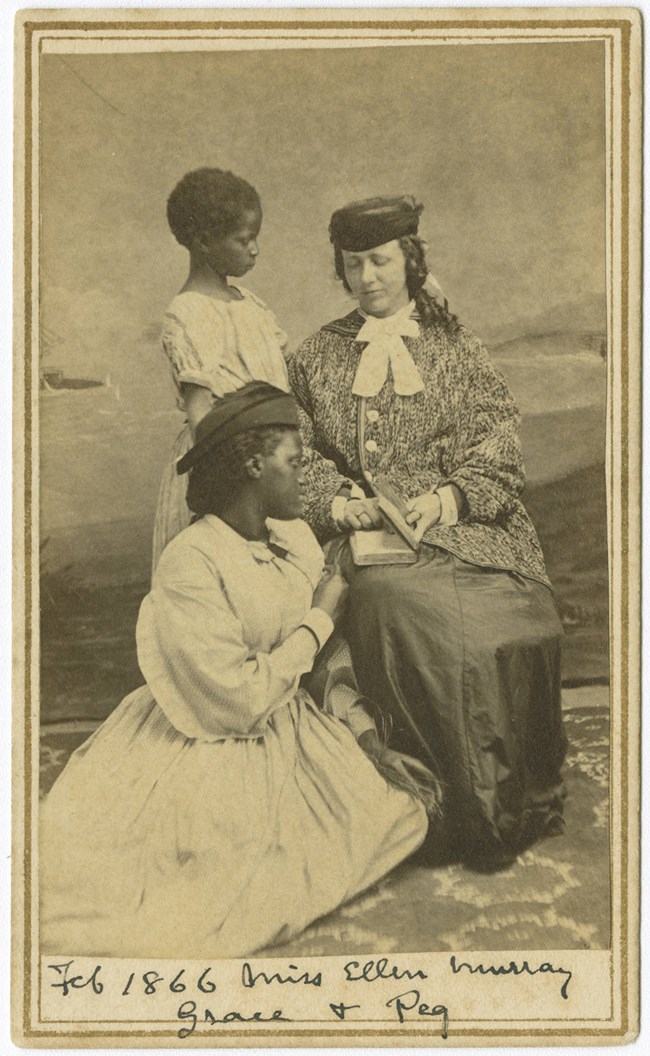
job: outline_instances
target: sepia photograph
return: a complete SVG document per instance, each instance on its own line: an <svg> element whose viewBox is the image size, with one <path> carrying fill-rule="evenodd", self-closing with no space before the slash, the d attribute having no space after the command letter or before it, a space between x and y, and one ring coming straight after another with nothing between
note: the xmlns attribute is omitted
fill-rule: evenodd
<svg viewBox="0 0 650 1056"><path fill-rule="evenodd" d="M22 12L16 38L17 181L22 219L16 250L14 545L22 555L25 583L15 581L15 721L14 1037L24 1045L181 1044L477 1044L622 1042L636 1036L638 715L639 290L638 182L640 18L628 8L561 11L351 11L131 10Z"/></svg>

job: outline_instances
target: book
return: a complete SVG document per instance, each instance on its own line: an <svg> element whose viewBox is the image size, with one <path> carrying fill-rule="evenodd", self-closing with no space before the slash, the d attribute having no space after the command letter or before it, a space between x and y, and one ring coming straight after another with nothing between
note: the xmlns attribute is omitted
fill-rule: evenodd
<svg viewBox="0 0 650 1056"><path fill-rule="evenodd" d="M385 477L379 476L373 482L373 488L377 497L379 510L388 525L413 551L418 552L420 544L413 528L406 520L409 509L402 498Z"/></svg>
<svg viewBox="0 0 650 1056"><path fill-rule="evenodd" d="M386 529L374 529L366 531L362 530L353 531L350 535L350 546L355 566L365 566L389 564L412 564L416 562L418 555L416 551L398 535Z"/></svg>

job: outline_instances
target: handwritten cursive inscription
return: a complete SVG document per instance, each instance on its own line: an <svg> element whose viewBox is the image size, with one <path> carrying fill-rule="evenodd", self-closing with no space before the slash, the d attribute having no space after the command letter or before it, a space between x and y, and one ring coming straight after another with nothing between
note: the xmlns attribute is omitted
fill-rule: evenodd
<svg viewBox="0 0 650 1056"><path fill-rule="evenodd" d="M386 1007L391 1008L395 1011L400 1023L404 1022L407 1017L405 1013L416 1009L416 1015L420 1017L442 1018L441 1037L445 1040L448 1036L449 1015L447 1006L441 1004L431 1005L421 1000L420 992L416 989L412 989L392 998L386 1003Z"/></svg>
<svg viewBox="0 0 650 1056"><path fill-rule="evenodd" d="M244 962L242 969L242 986L252 989L259 982L266 984L276 983L283 984L302 984L320 987L322 983L322 976L319 971L310 976L308 971L302 971L294 964L288 965L290 973L298 973L281 975L279 972L267 974L263 971L254 972L249 962Z"/></svg>
<svg viewBox="0 0 650 1056"><path fill-rule="evenodd" d="M566 977L559 991L564 999L568 999L568 988L572 975L571 971L562 967L555 966L549 962L544 962L535 967L531 967L526 959L519 963L512 961L508 964L471 964L467 962L457 962L455 955L450 958L450 965L455 975L465 969L472 974L499 976L528 974L532 976L538 974L558 974Z"/></svg>
<svg viewBox="0 0 650 1056"><path fill-rule="evenodd" d="M56 972L60 978L58 982L50 982L51 989L60 989L64 997L68 996L72 990L80 989L90 986L92 991L96 994L101 994L104 988L103 983L98 979L101 972L101 965L97 965L91 974L86 978L81 974L72 974L71 970L74 959L60 964L51 964L47 966Z"/></svg>
<svg viewBox="0 0 650 1056"><path fill-rule="evenodd" d="M384 957L377 960L370 960L361 965L359 961L353 960L348 962L343 966L347 981L356 981L373 982L379 980L391 979L400 980L404 978L410 981L417 979L427 979L427 974L421 969L412 970L407 968L402 969L395 965L390 964L389 959Z"/></svg>
<svg viewBox="0 0 650 1056"><path fill-rule="evenodd" d="M291 1020L284 1016L282 1010L275 1010L269 1016L265 1016L258 1010L251 1015L245 1015L237 1011L226 1012L222 1017L215 1016L210 1009L205 1008L201 1021L210 1025L221 1024L227 1024L235 1022L291 1022ZM177 1012L178 1019L189 1022L187 1026L181 1027L178 1032L178 1037L183 1039L188 1037L194 1032L200 1017L197 1011L196 1001L189 1000L182 1003Z"/></svg>

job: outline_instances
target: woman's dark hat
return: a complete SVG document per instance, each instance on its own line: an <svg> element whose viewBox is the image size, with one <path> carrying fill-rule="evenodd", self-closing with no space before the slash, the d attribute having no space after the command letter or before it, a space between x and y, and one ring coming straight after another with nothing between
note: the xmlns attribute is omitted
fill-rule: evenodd
<svg viewBox="0 0 650 1056"><path fill-rule="evenodd" d="M217 400L213 407L197 425L195 445L177 462L177 473L185 474L207 455L237 434L264 426L299 427L298 411L293 396L265 382L253 381L240 389Z"/></svg>
<svg viewBox="0 0 650 1056"><path fill-rule="evenodd" d="M351 203L333 213L329 226L330 240L338 249L355 252L362 252L409 234L417 234L419 218L423 208L411 195L396 197L377 197Z"/></svg>

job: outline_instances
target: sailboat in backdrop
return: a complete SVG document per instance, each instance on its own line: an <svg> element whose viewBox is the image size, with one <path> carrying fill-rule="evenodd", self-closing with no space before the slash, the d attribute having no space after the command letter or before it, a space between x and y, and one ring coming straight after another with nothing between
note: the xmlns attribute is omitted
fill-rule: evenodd
<svg viewBox="0 0 650 1056"><path fill-rule="evenodd" d="M57 397L72 393L103 394L110 394L112 399L120 400L119 386L112 383L109 373L103 379L69 376L66 372L65 368L52 361L52 354L64 358L66 343L65 339L48 327L43 327L41 331L41 365L39 375L39 390L42 395Z"/></svg>

